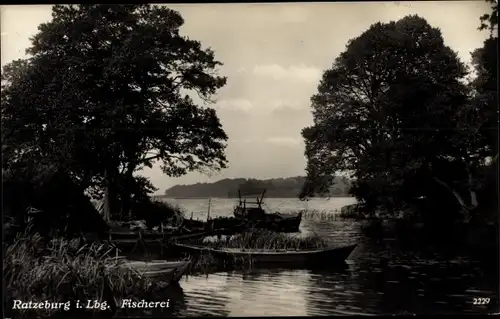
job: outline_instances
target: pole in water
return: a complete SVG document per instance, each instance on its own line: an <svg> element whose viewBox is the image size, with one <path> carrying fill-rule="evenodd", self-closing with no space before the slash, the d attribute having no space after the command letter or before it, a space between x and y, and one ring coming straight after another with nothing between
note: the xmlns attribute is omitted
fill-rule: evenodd
<svg viewBox="0 0 500 319"><path fill-rule="evenodd" d="M208 210L207 215L207 222L210 218L210 214L211 202L211 198L209 198Z"/></svg>

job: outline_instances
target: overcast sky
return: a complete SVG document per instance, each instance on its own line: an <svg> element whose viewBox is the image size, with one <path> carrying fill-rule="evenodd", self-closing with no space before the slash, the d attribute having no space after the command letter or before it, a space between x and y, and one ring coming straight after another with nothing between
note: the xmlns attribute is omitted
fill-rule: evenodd
<svg viewBox="0 0 500 319"><path fill-rule="evenodd" d="M441 29L446 44L457 51L463 62L470 62L470 51L481 46L488 34L477 30L480 16L489 12L488 4L483 1L414 1L408 2L248 4L180 4L167 6L180 12L186 21L180 32L194 39L201 41L202 45L213 49L218 60L225 64L220 70L221 75L228 76L228 83L218 94L216 107L223 126L229 137L227 152L230 167L210 177L194 172L176 180L163 175L158 167L143 172L160 189L157 193L163 193L165 189L176 184L187 184L239 177L268 178L304 175L305 161L304 146L300 133L302 128L312 123L309 100L315 92L322 73L344 49L348 40L358 36L376 22L387 22L397 20L409 14L417 14L424 18L433 26ZM1 6L1 58L2 66L11 61L25 56L25 50L30 44L28 38L36 33L38 25L51 19L51 5Z"/></svg>

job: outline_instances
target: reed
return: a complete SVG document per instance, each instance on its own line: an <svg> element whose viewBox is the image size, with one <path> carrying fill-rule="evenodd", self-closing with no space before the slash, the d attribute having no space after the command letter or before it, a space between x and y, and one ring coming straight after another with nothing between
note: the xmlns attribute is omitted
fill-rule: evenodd
<svg viewBox="0 0 500 319"><path fill-rule="evenodd" d="M219 260L215 258L212 254L208 253L201 254L194 256L190 256L191 262L190 266L186 274L187 275L208 274L216 271L220 269L220 264Z"/></svg>
<svg viewBox="0 0 500 319"><path fill-rule="evenodd" d="M364 213L358 211L350 210L346 210L348 211L344 211L339 214L339 217L347 219L366 219L366 217Z"/></svg>
<svg viewBox="0 0 500 319"><path fill-rule="evenodd" d="M339 214L338 210L331 211L321 210L303 210L302 212L302 216L303 218L308 220L325 221L331 221L336 220L340 217L343 217Z"/></svg>
<svg viewBox="0 0 500 319"><path fill-rule="evenodd" d="M114 248L104 244L99 245L95 244L81 246L79 240L68 240L60 238L54 238L47 244L39 234L31 235L24 233L17 236L13 244L5 249L3 268L3 279L7 301L20 300L38 302L44 301L65 303L69 301L79 300L84 301L90 300L105 301L119 305L123 299L139 300L149 296L153 296L160 290L166 287L167 283L155 282L133 270L120 267L117 262L113 262L113 252ZM55 315L59 311L55 309L37 309L36 314L40 316L48 316ZM18 313L16 309L16 316L29 315L27 311Z"/></svg>
<svg viewBox="0 0 500 319"><path fill-rule="evenodd" d="M305 236L303 237L269 231L256 230L242 233L237 235L218 238L205 239L202 243L207 246L212 247L237 248L246 249L257 249L280 250L293 250L316 249L327 247L326 241L318 235Z"/></svg>

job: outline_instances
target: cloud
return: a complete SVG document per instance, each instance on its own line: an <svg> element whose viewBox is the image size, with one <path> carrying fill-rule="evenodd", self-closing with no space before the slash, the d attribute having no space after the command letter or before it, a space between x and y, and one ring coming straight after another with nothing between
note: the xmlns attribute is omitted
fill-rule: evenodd
<svg viewBox="0 0 500 319"><path fill-rule="evenodd" d="M241 98L236 98L238 99L227 99L221 100L216 103L215 108L234 110L242 111L246 112L250 111L253 107L253 104L249 100Z"/></svg>
<svg viewBox="0 0 500 319"><path fill-rule="evenodd" d="M255 75L266 77L269 77L276 80L288 80L310 82L317 82L321 77L321 70L318 68L302 64L296 65L292 65L288 67L284 67L280 65L276 64L270 64L266 65L256 65L249 71ZM241 68L237 71L242 72L248 72L247 68Z"/></svg>
<svg viewBox="0 0 500 319"><path fill-rule="evenodd" d="M254 138L243 138L241 139L233 139L232 141L233 143L244 144L254 143L259 141L258 139Z"/></svg>
<svg viewBox="0 0 500 319"><path fill-rule="evenodd" d="M231 140L234 142L232 143L243 144L248 144L253 143L260 144L264 143L277 145L284 146L299 146L303 144L302 139L296 137L284 136L272 136L274 137L262 138L264 139L254 138L244 138Z"/></svg>
<svg viewBox="0 0 500 319"><path fill-rule="evenodd" d="M236 113L243 113L244 116L260 117L264 116L295 117L299 112L299 116L304 116L309 117L310 113L309 104L307 101L303 103L295 101L289 101L282 99L248 99L243 97L239 98L220 99L214 106L214 108L221 112L233 114Z"/></svg>

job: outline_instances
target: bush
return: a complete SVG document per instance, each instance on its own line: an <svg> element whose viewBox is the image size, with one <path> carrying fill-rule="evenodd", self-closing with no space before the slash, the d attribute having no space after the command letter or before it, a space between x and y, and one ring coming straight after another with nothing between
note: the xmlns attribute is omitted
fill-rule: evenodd
<svg viewBox="0 0 500 319"><path fill-rule="evenodd" d="M39 233L44 237L50 236L55 233L70 237L81 232L105 232L108 227L90 200L65 172L50 170L39 172L30 172L7 170L2 173L3 196L5 200L3 204L4 216L9 218L9 224L20 226L14 232L27 228L26 223L34 209L40 212L33 216L33 230Z"/></svg>
<svg viewBox="0 0 500 319"><path fill-rule="evenodd" d="M133 219L138 220L145 220L148 228L150 229L163 223L173 224L175 225L179 224L184 217L185 216L184 212L180 207L171 205L171 204L164 202L149 200L139 203L135 204L132 209L132 215Z"/></svg>

